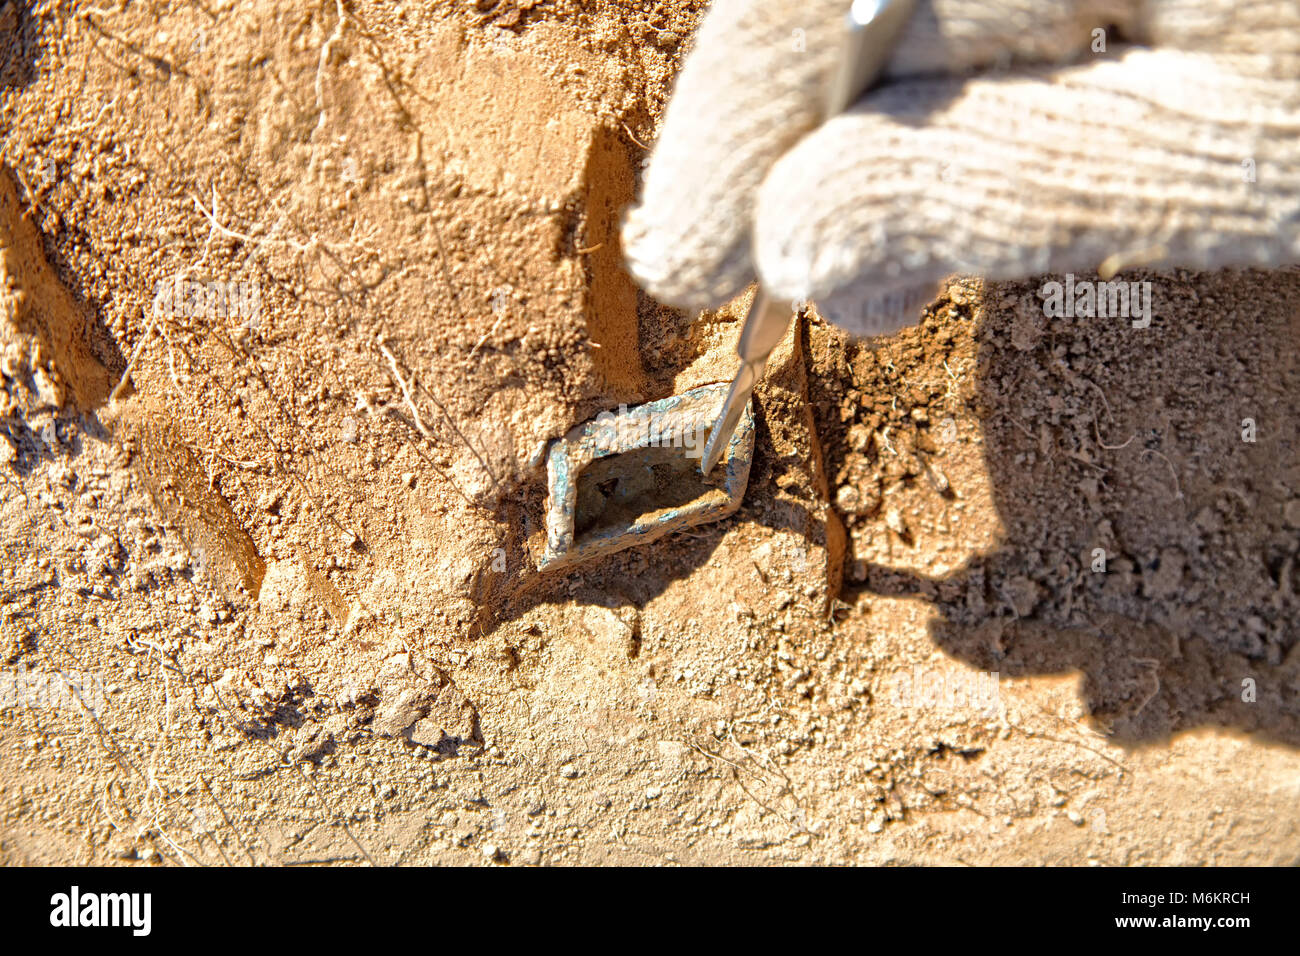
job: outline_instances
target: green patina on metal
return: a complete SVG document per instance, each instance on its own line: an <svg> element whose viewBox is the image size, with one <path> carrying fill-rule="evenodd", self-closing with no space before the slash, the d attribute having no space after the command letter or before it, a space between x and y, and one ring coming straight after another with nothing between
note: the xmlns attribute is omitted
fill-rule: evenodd
<svg viewBox="0 0 1300 956"><path fill-rule="evenodd" d="M710 428L726 396L727 384L706 386L630 409L625 406L576 427L550 447L547 462L548 494L546 518L546 546L538 567L543 570L571 567L589 559L653 541L669 533L721 519L737 511L746 488L753 458L754 432L751 404L747 404L725 453L723 467L704 477L699 470L700 459Z"/></svg>

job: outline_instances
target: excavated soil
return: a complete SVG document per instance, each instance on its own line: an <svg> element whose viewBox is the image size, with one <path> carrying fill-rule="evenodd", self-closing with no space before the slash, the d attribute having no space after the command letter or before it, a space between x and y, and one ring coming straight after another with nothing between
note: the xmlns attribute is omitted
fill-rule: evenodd
<svg viewBox="0 0 1300 956"><path fill-rule="evenodd" d="M744 301L698 316L659 306L622 270L617 231L703 3L481 1L476 4L16 4L0 6L0 300L0 547L0 863L713 863L1294 863L1300 856L1300 651L1296 651L1300 580L1300 272L1149 273L1154 321L1044 317L1038 279L1015 285L954 278L910 330L853 342L809 311L796 322L756 394L754 466L737 514L561 573L537 573L546 444L599 413L728 379Z"/></svg>

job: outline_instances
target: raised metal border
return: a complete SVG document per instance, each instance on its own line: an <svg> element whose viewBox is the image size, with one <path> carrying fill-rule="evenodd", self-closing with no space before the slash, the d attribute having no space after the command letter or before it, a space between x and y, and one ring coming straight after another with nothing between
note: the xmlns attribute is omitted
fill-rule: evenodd
<svg viewBox="0 0 1300 956"><path fill-rule="evenodd" d="M723 458L725 500L709 502L702 501L667 512L651 520L638 520L624 527L607 531L575 547L575 515L578 489L577 477L595 460L652 445L650 434L640 434L639 421L647 416L661 415L677 429L659 433L671 436L689 429L706 431L716 417L730 387L725 383L705 386L640 406L607 413L576 427L550 447L547 460L546 545L538 567L548 571L573 566L592 558L654 541L672 532L715 521L734 513L741 504L751 469L755 436L751 402L747 404ZM634 435L631 441L620 440L625 431Z"/></svg>

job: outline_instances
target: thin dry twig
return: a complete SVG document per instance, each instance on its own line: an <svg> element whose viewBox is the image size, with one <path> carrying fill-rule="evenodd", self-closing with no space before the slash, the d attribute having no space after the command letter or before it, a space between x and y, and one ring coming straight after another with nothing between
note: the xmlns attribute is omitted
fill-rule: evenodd
<svg viewBox="0 0 1300 956"><path fill-rule="evenodd" d="M406 381L400 371L395 357L385 344L382 338L376 338L376 345L386 359L404 397L407 407L411 414L416 428L422 436L431 442L435 440L426 427Z"/></svg>
<svg viewBox="0 0 1300 956"><path fill-rule="evenodd" d="M1152 449L1145 449L1140 457L1144 459L1149 455L1158 457L1165 462L1174 480L1174 500L1180 500L1184 497L1181 491L1178 475L1176 470L1173 464L1167 456L1160 452Z"/></svg>
<svg viewBox="0 0 1300 956"><path fill-rule="evenodd" d="M308 168L308 179L315 176L317 158L316 148L318 134L323 130L327 119L327 111L324 103L323 80L329 57L335 44L341 40L346 17L341 0L335 0L337 18L334 31L321 47L314 86L315 102L318 115L317 123L310 137L313 146Z"/></svg>
<svg viewBox="0 0 1300 956"><path fill-rule="evenodd" d="M393 375L397 381L413 420L412 423L421 436L433 444L435 440L424 424L409 387L401 373L395 357L380 338L376 340L376 344L387 360ZM418 448L415 448L416 452L434 472L437 476L449 484L466 503L473 507L479 507L443 470Z"/></svg>
<svg viewBox="0 0 1300 956"><path fill-rule="evenodd" d="M110 395L109 400L110 406L118 401L142 352L152 335L156 324L156 318L151 318L148 326L133 350L126 367L117 384Z"/></svg>
<svg viewBox="0 0 1300 956"><path fill-rule="evenodd" d="M1105 450L1120 450L1126 447L1136 439L1137 433L1133 433L1130 438L1121 444L1115 445L1108 445L1101 439L1096 416L1094 415L1093 421L1094 429L1094 434L1098 445Z"/></svg>
<svg viewBox="0 0 1300 956"><path fill-rule="evenodd" d="M628 127L625 122L620 121L620 124L629 137L636 145L645 150L650 150L650 147L640 141L632 132Z"/></svg>
<svg viewBox="0 0 1300 956"><path fill-rule="evenodd" d="M446 407L430 389L413 377L412 381L433 403L442 414L453 431L471 452L491 481L494 488L499 487L499 482L495 473L479 450L466 436ZM385 353L396 374L396 366L395 359L385 347L381 336L376 339L377 344ZM426 430L421 430L422 434L431 441L433 440ZM410 407L415 408L412 401ZM401 378L399 373L399 383Z"/></svg>
<svg viewBox="0 0 1300 956"><path fill-rule="evenodd" d="M479 348L497 331L505 317L504 309L503 310L492 327L486 332L482 336L469 353L469 359L473 359Z"/></svg>

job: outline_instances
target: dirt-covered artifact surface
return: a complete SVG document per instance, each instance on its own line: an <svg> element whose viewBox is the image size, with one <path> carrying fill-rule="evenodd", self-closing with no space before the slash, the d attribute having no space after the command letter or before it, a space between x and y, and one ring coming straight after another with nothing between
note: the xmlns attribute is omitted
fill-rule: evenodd
<svg viewBox="0 0 1300 956"><path fill-rule="evenodd" d="M202 4L6 4L0 8L0 316L0 861L7 863L1096 863L1292 863L1300 856L1300 626L1300 313L1300 272L1150 273L1153 321L1045 317L1039 280L1012 285L953 279L910 330L854 342L807 310L778 351L756 396L753 472L736 515L556 574L536 571L548 443L600 413L729 379L744 300L698 316L659 306L623 272L617 232L703 4L510 0L464 4L217 2Z"/></svg>

